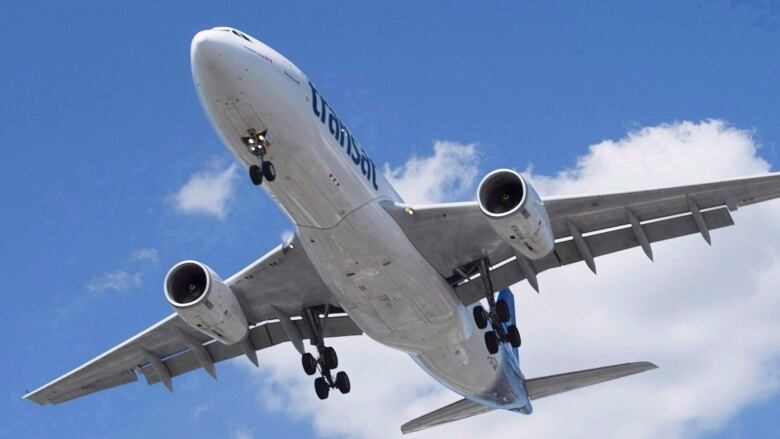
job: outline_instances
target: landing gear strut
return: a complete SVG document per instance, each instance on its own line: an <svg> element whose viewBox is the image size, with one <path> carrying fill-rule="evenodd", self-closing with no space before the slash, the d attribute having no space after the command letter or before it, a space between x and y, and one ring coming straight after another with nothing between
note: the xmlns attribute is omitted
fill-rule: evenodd
<svg viewBox="0 0 780 439"><path fill-rule="evenodd" d="M488 304L489 310L486 311L480 304L476 305L473 309L473 316L476 326L480 329L485 329L490 322L491 328L484 335L486 348L491 355L496 354L498 351L501 343L510 343L512 347L516 348L521 345L521 338L518 329L515 324L506 325L511 319L511 311L508 303L503 300L496 301L488 267L489 267L487 259L480 260L480 274L483 281L485 294Z"/></svg>
<svg viewBox="0 0 780 439"><path fill-rule="evenodd" d="M315 390L318 397L323 400L327 398L331 389L337 389L343 394L349 393L351 389L350 381L347 374L343 371L339 371L334 378L331 372L338 367L338 357L334 348L326 346L324 342L322 321L319 316L319 313L311 309L306 309L303 314L304 319L308 325L312 335L311 340L311 344L317 348L318 357L316 358L310 353L303 354L302 359L302 364L304 371L307 375L315 375L319 369L320 376L314 380L314 384ZM326 318L328 311L326 307Z"/></svg>
<svg viewBox="0 0 780 439"><path fill-rule="evenodd" d="M254 185L261 185L264 179L270 182L274 181L276 177L276 173L274 165L269 161L265 161L264 158L271 143L272 137L270 133L266 130L258 134L254 129L248 129L247 134L242 140L249 152L258 158L258 164L250 166L249 171L250 179Z"/></svg>

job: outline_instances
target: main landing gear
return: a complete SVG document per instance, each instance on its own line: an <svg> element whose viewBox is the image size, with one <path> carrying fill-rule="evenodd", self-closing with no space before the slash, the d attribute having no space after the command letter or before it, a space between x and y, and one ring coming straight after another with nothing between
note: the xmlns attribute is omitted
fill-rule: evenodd
<svg viewBox="0 0 780 439"><path fill-rule="evenodd" d="M246 132L249 134L241 139L250 153L257 157L258 161L258 165L251 165L249 168L250 179L254 185L261 185L264 179L270 182L274 181L276 177L276 173L274 165L269 161L265 161L264 157L271 143L272 137L268 130L258 133L254 129L250 129Z"/></svg>
<svg viewBox="0 0 780 439"><path fill-rule="evenodd" d="M508 303L503 300L495 301L493 288L489 273L487 260L483 259L480 263L480 272L485 289L485 294L489 308L487 312L480 303L473 308L473 316L476 326L481 330L486 328L489 322L491 327L484 335L486 348L491 355L497 353L501 343L510 343L511 347L518 348L521 344L521 339L519 331L515 324L506 325L511 319L511 311Z"/></svg>
<svg viewBox="0 0 780 439"><path fill-rule="evenodd" d="M334 379L332 372L338 367L338 358L335 349L331 347L325 346L323 335L323 325L318 313L308 308L304 313L304 317L311 331L312 336L311 341L312 345L316 346L318 357L316 358L310 353L304 353L301 360L304 371L308 375L315 375L319 370L320 376L314 380L314 385L317 396L322 400L328 398L331 389L337 389L343 394L349 393L351 389L349 378L345 371L340 371L336 374Z"/></svg>

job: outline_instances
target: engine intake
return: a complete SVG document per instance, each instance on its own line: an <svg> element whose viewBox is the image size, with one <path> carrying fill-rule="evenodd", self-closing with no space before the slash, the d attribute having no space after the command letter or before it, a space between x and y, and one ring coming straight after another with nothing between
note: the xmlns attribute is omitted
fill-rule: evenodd
<svg viewBox="0 0 780 439"><path fill-rule="evenodd" d="M488 218L488 222L500 237L522 255L531 259L539 259L544 257L552 251L554 246L554 239L548 215L543 203L534 188L518 173L509 169L498 169L485 176L479 186L477 196L479 208Z"/></svg>
<svg viewBox="0 0 780 439"><path fill-rule="evenodd" d="M187 305L203 297L207 289L209 280L206 272L199 264L192 262L187 262L179 265L176 270L171 272L166 282L166 288L170 293L170 297L175 304L180 305Z"/></svg>
<svg viewBox="0 0 780 439"><path fill-rule="evenodd" d="M235 294L212 269L200 262L188 260L176 264L168 273L164 282L164 286L166 298L180 317L191 326L227 345L234 344L242 341L247 334L248 328L248 322Z"/></svg>
<svg viewBox="0 0 780 439"><path fill-rule="evenodd" d="M513 171L503 170L498 170L488 175L482 182L478 193L480 207L486 215L500 217L510 215L514 210L519 208L525 200L526 190L524 179Z"/></svg>

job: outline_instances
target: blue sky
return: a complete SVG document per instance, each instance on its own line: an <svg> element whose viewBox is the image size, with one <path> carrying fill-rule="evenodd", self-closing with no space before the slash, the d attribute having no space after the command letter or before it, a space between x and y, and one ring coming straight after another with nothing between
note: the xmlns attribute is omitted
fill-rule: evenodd
<svg viewBox="0 0 780 439"><path fill-rule="evenodd" d="M4 235L0 263L7 293L0 326L4 354L0 379L0 437L124 437L155 436L220 437L242 429L267 437L282 433L309 437L317 432L308 419L267 410L258 400L257 377L235 362L219 366L219 383L198 372L179 379L173 396L160 387L134 384L55 407L40 407L20 399L23 393L84 362L171 313L160 288L166 269L185 257L202 260L227 277L275 245L290 226L286 218L240 172L222 218L177 210L175 195L195 174L227 169L233 159L211 129L197 101L190 74L189 47L192 36L202 29L226 24L243 30L285 54L312 78L377 162L399 168L413 155L428 156L436 139L478 145L479 173L501 166L532 167L536 174L551 175L573 166L591 145L643 127L685 120L721 119L752 134L761 158L777 169L780 134L780 9L772 1L627 2L560 2L467 4L438 2L365 3L169 2L163 5L139 2L19 2L4 5L0 70L0 115L4 145L0 153L5 211L0 220ZM703 437L771 437L780 397L768 393L711 429Z"/></svg>

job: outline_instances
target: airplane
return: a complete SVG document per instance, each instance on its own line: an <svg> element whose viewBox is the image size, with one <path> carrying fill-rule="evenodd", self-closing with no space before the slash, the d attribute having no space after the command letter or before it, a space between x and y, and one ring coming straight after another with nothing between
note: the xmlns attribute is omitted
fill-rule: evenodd
<svg viewBox="0 0 780 439"><path fill-rule="evenodd" d="M595 275L595 258L638 246L652 260L652 243L698 233L711 244L711 231L734 224L730 213L740 207L780 197L780 173L708 183L619 193L542 197L524 176L509 168L490 172L480 181L474 201L425 205L405 203L313 82L289 60L262 42L232 27L218 27L196 33L191 44L191 70L201 105L218 136L246 169L252 183L262 188L295 225L295 235L225 280L201 261L187 260L174 264L163 281L164 296L175 312L156 324L92 360L24 396L37 404L56 404L143 378L150 384L161 383L172 392L174 377L201 368L216 379L215 363L243 355L257 366L257 351L289 341L300 355L303 372L314 377L314 391L323 400L334 390L349 394L351 384L327 338L364 334L384 345L407 353L428 375L464 398L402 425L404 434L500 409L531 415L533 400L657 368L650 362L634 362L526 380L520 368L518 350L521 344L511 286L523 280L539 292L538 275L543 271L583 261Z"/></svg>

